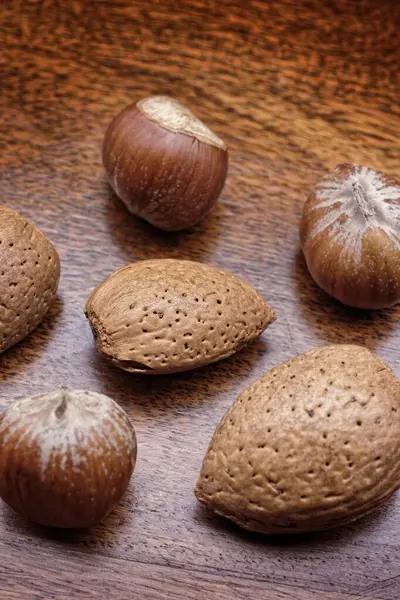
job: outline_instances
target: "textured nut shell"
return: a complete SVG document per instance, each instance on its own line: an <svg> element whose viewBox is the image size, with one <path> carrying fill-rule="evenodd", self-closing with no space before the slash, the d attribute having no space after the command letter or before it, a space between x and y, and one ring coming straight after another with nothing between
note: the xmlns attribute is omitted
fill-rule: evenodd
<svg viewBox="0 0 400 600"><path fill-rule="evenodd" d="M344 345L312 350L274 368L242 393L222 420L213 437L204 461L195 492L198 499L207 504L215 511L248 529L266 533L291 533L330 528L364 516L385 501L400 485L400 382L386 365L367 350L356 346Z"/></svg>
<svg viewBox="0 0 400 600"><path fill-rule="evenodd" d="M103 162L110 184L132 213L144 219L153 225L165 230L181 230L191 227L199 221L212 209L222 190L226 179L228 163L228 153L226 149L200 140L193 135L170 131L145 115L137 106L133 105L123 110L110 124L105 134L102 151Z"/></svg>
<svg viewBox="0 0 400 600"><path fill-rule="evenodd" d="M60 266L58 254L52 245L41 231L16 212L0 205L0 353L17 343L30 333L40 322L55 298L60 274Z"/></svg>
<svg viewBox="0 0 400 600"><path fill-rule="evenodd" d="M318 285L328 293L346 305L360 308L373 309L388 307L400 301L400 187L398 182L382 173L356 165L344 164L338 166L321 181L305 203L300 231L301 243L309 271ZM365 180L369 189L377 199L370 215L365 216L353 206L345 194L340 194L346 182Z"/></svg>
<svg viewBox="0 0 400 600"><path fill-rule="evenodd" d="M85 312L90 322L99 350L108 358L124 369L138 373L170 373L199 367L231 355L244 345L255 338L275 319L275 315L261 295L249 285L232 274L220 269L195 262L172 259L160 259L143 261L123 267L108 277L92 293L87 302Z"/></svg>
<svg viewBox="0 0 400 600"><path fill-rule="evenodd" d="M136 442L134 430L125 412L111 399L99 393L67 390L57 390L49 394L17 400L0 415L0 496L15 510L29 519L43 525L61 527L87 527L102 519L120 499L128 484L136 459Z"/></svg>

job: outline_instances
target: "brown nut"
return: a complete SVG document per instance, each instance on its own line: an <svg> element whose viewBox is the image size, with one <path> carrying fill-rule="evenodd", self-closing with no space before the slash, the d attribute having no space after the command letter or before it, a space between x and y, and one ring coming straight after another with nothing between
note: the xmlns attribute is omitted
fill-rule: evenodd
<svg viewBox="0 0 400 600"><path fill-rule="evenodd" d="M88 527L102 519L120 499L126 489L133 470L136 458L136 442L134 430L124 410L108 397L97 393L62 389L39 396L17 400L0 415L0 495L5 502L25 517L42 525L67 528L78 527Z"/></svg>
<svg viewBox="0 0 400 600"><path fill-rule="evenodd" d="M213 207L223 188L227 174L228 154L225 143L194 116L192 112L175 99L164 96L150 96L124 109L110 124L105 134L102 152L103 163L111 186L133 214L164 230L179 230L191 227L203 218Z"/></svg>
<svg viewBox="0 0 400 600"><path fill-rule="evenodd" d="M0 206L0 352L4 351L24 338L40 323L56 296L60 273L60 264L58 255L56 250L42 232L16 212L4 206Z"/></svg>
<svg viewBox="0 0 400 600"><path fill-rule="evenodd" d="M357 165L344 164L338 166L319 183L305 204L300 233L302 247L309 270L315 281L328 293L346 305L367 309L376 309L388 307L400 301L400 185L393 179L378 171Z"/></svg>
<svg viewBox="0 0 400 600"><path fill-rule="evenodd" d="M386 365L366 349L351 345L321 347L298 356L272 369L242 393L223 418L213 437L205 458L195 492L198 499L217 512L247 529L267 533L292 533L326 529L352 521L367 514L387 500L400 485L400 382Z"/></svg>
<svg viewBox="0 0 400 600"><path fill-rule="evenodd" d="M93 331L98 348L106 357L125 370L137 373L169 373L196 368L229 356L259 335L275 319L275 315L265 300L249 285L234 275L221 269L190 261L171 259L157 259L143 261L123 267L105 279L91 294L86 305L85 312Z"/></svg>

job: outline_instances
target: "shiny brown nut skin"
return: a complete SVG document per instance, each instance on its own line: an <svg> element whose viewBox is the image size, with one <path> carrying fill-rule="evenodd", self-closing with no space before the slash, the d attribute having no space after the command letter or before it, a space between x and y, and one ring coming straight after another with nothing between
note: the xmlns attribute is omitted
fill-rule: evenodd
<svg viewBox="0 0 400 600"><path fill-rule="evenodd" d="M57 252L45 235L36 227L20 214L5 206L0 206L0 352L4 351L27 336L41 321L56 297L60 274L60 260Z"/></svg>
<svg viewBox="0 0 400 600"><path fill-rule="evenodd" d="M16 400L0 416L0 495L5 502L26 518L42 525L64 528L86 528L103 519L121 498L126 489L133 470L136 458L136 440L133 428L125 412L118 404L106 396L93 392L62 389L38 396Z"/></svg>
<svg viewBox="0 0 400 600"><path fill-rule="evenodd" d="M205 457L195 492L198 499L217 513L250 530L268 534L289 534L328 529L345 524L365 516L387 501L400 485L400 382L387 366L367 349L351 345L336 345L311 350L273 368L245 390L227 412L215 432Z"/></svg>
<svg viewBox="0 0 400 600"><path fill-rule="evenodd" d="M400 301L400 186L398 182L379 171L352 164L344 164L338 166L324 177L311 194L304 207L300 230L301 244L309 271L317 284L329 294L344 304L353 307L365 309L379 309L391 306Z"/></svg>
<svg viewBox="0 0 400 600"><path fill-rule="evenodd" d="M251 286L230 272L197 262L174 259L154 259L134 263L120 269L110 275L93 290L86 304L85 311L93 332L98 349L105 357L121 368L135 373L148 374L172 373L197 368L230 356L260 335L267 326L275 320L275 314L263 297Z"/></svg>
<svg viewBox="0 0 400 600"><path fill-rule="evenodd" d="M185 107L171 97L153 96L127 107L113 119L106 131L102 148L102 160L111 186L130 211L160 229L174 231L190 228L207 215L216 202L224 186L228 165L228 152L223 141L216 136Z"/></svg>

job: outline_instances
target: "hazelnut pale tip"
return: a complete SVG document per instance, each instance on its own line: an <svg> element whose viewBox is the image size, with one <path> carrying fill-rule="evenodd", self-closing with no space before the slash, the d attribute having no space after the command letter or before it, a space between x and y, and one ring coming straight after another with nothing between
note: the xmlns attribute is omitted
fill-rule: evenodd
<svg viewBox="0 0 400 600"><path fill-rule="evenodd" d="M199 141L226 150L226 144L216 135L186 107L177 100L168 96L157 95L159 96L151 96L137 102L136 107L150 119L171 132L179 133L194 137Z"/></svg>

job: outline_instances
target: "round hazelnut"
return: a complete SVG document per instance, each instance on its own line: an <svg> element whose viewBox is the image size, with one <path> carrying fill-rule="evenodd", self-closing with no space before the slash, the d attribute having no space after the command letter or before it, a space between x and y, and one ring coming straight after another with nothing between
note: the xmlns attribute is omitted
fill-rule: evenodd
<svg viewBox="0 0 400 600"><path fill-rule="evenodd" d="M160 229L174 231L189 228L202 219L214 206L223 188L227 174L228 154L226 145L187 108L175 99L164 96L150 96L126 108L113 119L106 131L103 143L102 154L103 163L111 186L130 211Z"/></svg>
<svg viewBox="0 0 400 600"><path fill-rule="evenodd" d="M350 164L341 164L329 173L316 187L305 204L300 231L301 244L309 270L316 283L328 293L346 305L366 309L376 309L388 307L400 302L400 185L393 178L367 167Z"/></svg>
<svg viewBox="0 0 400 600"><path fill-rule="evenodd" d="M136 440L134 430L124 410L111 399L98 393L63 389L46 394L17 400L0 415L0 495L5 502L27 518L42 525L68 528L77 527L88 527L101 520L118 502L126 489L134 467L136 458Z"/></svg>

